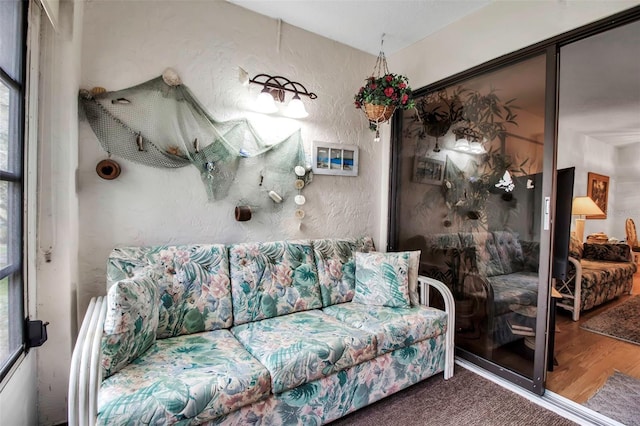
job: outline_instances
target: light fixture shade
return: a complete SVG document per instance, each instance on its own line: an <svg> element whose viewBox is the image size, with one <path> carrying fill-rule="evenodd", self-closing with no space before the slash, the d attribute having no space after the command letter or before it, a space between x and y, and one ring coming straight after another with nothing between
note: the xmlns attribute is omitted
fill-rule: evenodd
<svg viewBox="0 0 640 426"><path fill-rule="evenodd" d="M465 152L469 152L470 150L470 146L469 141L463 138L456 140L454 147L454 149L460 151Z"/></svg>
<svg viewBox="0 0 640 426"><path fill-rule="evenodd" d="M289 103L285 111L285 115L291 118L305 118L309 115L305 108L305 107L299 96L296 94L293 98Z"/></svg>
<svg viewBox="0 0 640 426"><path fill-rule="evenodd" d="M487 152L481 142L477 141L473 141L469 143L469 152L473 154L482 154Z"/></svg>
<svg viewBox="0 0 640 426"><path fill-rule="evenodd" d="M259 95L255 102L254 106L254 110L261 113L269 114L277 112L278 110L273 97L269 91L266 87Z"/></svg>
<svg viewBox="0 0 640 426"><path fill-rule="evenodd" d="M586 196L581 196L573 198L572 209L572 215L582 215L580 216L589 215L604 215L604 213L595 203L590 197Z"/></svg>

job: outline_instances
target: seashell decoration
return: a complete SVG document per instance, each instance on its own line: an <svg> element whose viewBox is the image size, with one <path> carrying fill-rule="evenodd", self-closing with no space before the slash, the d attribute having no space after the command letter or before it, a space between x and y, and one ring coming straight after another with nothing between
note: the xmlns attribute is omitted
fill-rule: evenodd
<svg viewBox="0 0 640 426"><path fill-rule="evenodd" d="M167 85L172 86L177 86L182 84L182 82L177 72L171 68L166 68L162 75L163 80Z"/></svg>
<svg viewBox="0 0 640 426"><path fill-rule="evenodd" d="M294 187L299 190L301 190L305 185L304 181L300 179L296 179L294 183Z"/></svg>
<svg viewBox="0 0 640 426"><path fill-rule="evenodd" d="M305 214L304 210L300 209L296 209L294 213L294 215L298 220L302 220L305 216Z"/></svg>
<svg viewBox="0 0 640 426"><path fill-rule="evenodd" d="M80 89L79 92L79 96L84 99L86 99L88 100L93 98L93 96L91 92L89 90L85 89Z"/></svg>
<svg viewBox="0 0 640 426"><path fill-rule="evenodd" d="M98 96L107 92L107 90L103 87L102 87L96 86L98 87L93 87L90 91L90 93L94 96Z"/></svg>
<svg viewBox="0 0 640 426"><path fill-rule="evenodd" d="M180 149L176 146L171 146L166 149L166 152L171 155L178 156L182 153L181 152Z"/></svg>

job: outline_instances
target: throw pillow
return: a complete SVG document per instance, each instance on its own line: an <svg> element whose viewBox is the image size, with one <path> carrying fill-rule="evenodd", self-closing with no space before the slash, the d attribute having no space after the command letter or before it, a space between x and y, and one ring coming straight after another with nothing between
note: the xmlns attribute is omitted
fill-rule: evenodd
<svg viewBox="0 0 640 426"><path fill-rule="evenodd" d="M355 252L356 280L353 302L363 304L405 308L410 306L409 290L408 288L409 252L391 253L385 253L375 252L367 253Z"/></svg>
<svg viewBox="0 0 640 426"><path fill-rule="evenodd" d="M412 306L416 306L420 304L419 300L418 287L418 279L421 250L409 252L408 277L408 289L410 302Z"/></svg>
<svg viewBox="0 0 640 426"><path fill-rule="evenodd" d="M101 343L102 365L105 370L105 378L120 370L144 353L155 342L158 323L158 294L155 283L147 274L116 282L109 290L107 297L107 310Z"/></svg>

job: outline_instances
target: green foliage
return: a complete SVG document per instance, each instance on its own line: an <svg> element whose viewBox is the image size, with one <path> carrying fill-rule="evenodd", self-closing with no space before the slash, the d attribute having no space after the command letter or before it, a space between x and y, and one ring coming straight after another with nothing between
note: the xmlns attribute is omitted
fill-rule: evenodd
<svg viewBox="0 0 640 426"><path fill-rule="evenodd" d="M390 73L383 76L367 78L365 86L361 87L354 97L355 105L357 109L361 108L363 104L368 103L377 105L394 106L401 109L408 109L413 108L415 104L411 97L412 92L406 76Z"/></svg>

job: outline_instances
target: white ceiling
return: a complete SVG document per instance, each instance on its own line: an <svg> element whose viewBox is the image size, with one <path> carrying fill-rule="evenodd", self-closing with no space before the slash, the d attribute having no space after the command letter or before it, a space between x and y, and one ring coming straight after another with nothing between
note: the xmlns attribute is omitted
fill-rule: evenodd
<svg viewBox="0 0 640 426"><path fill-rule="evenodd" d="M491 3L492 0L326 0L226 0L242 7L298 27L341 43L375 55L379 53L382 34L384 34L384 51L387 56L416 42Z"/></svg>

